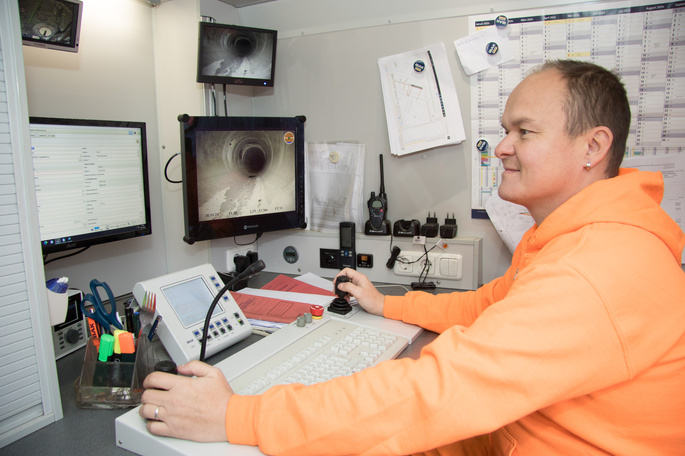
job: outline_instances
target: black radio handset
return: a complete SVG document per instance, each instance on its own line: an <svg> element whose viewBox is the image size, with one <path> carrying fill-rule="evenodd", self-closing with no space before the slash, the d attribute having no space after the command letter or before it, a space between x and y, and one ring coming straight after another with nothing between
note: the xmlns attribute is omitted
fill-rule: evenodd
<svg viewBox="0 0 685 456"><path fill-rule="evenodd" d="M386 219L387 209L387 196L385 192L383 161L383 155L379 153L380 171L380 191L377 197L373 190L367 203L369 214L369 219L366 223L365 228L365 234L378 235L386 235L390 234L390 230L389 223Z"/></svg>

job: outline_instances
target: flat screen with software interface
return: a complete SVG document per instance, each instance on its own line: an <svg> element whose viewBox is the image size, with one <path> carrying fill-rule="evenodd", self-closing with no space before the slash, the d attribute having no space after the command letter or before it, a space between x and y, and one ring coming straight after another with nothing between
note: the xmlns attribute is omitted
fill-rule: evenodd
<svg viewBox="0 0 685 456"><path fill-rule="evenodd" d="M46 254L151 234L151 218L147 160L146 125L142 122L65 119L30 117L30 137L42 251Z"/></svg>
<svg viewBox="0 0 685 456"><path fill-rule="evenodd" d="M304 116L290 117L194 117L183 115L179 117L181 127L182 166L184 193L185 241L190 244L198 241L295 228L305 228L304 181L305 176L304 155Z"/></svg>

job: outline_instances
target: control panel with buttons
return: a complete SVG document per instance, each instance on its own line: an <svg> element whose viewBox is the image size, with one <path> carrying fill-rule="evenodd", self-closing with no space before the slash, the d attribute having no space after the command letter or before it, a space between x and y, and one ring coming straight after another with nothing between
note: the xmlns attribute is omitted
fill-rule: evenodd
<svg viewBox="0 0 685 456"><path fill-rule="evenodd" d="M176 364L183 364L191 360L199 359L206 315L213 301L225 285L212 265L206 264L138 283L133 287L133 296L140 302L147 291L156 294L156 313L163 317L157 329L157 334L167 352ZM210 356L251 335L252 327L230 293L226 291L219 298L210 320L205 356Z"/></svg>

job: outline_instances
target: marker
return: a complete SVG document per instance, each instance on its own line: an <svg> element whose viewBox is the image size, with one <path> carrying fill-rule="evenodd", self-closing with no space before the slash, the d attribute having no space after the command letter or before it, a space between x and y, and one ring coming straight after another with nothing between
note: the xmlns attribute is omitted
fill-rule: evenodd
<svg viewBox="0 0 685 456"><path fill-rule="evenodd" d="M122 352L120 342L120 337L123 333L127 332L125 331L117 329L113 331L114 342L113 353L114 361L121 361L121 356Z"/></svg>
<svg viewBox="0 0 685 456"><path fill-rule="evenodd" d="M119 335L119 342L121 353L121 362L135 362L135 344L134 340L133 333L129 332L124 332Z"/></svg>
<svg viewBox="0 0 685 456"><path fill-rule="evenodd" d="M106 362L111 361L114 351L114 337L110 334L103 334L100 339L100 342L98 354L98 361L102 362Z"/></svg>
<svg viewBox="0 0 685 456"><path fill-rule="evenodd" d="M94 343L97 349L99 346L99 341L100 335L99 326L94 320L89 317L87 317L87 321L89 333L91 339Z"/></svg>

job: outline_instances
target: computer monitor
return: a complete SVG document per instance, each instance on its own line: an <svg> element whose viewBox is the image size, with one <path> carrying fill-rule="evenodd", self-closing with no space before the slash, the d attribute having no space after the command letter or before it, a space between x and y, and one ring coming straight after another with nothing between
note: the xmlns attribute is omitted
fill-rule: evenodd
<svg viewBox="0 0 685 456"><path fill-rule="evenodd" d="M199 241L296 228L305 228L305 191L304 116L290 117L195 117L181 115L180 120L185 229L184 241L190 244Z"/></svg>
<svg viewBox="0 0 685 456"><path fill-rule="evenodd" d="M46 254L151 234L151 217L147 159L146 126L144 122L69 119L57 118L30 117L30 141L33 160L35 185L42 252Z"/></svg>
<svg viewBox="0 0 685 456"><path fill-rule="evenodd" d="M22 38L23 45L60 50L71 52L78 52L83 3L79 0L18 0Z"/></svg>
<svg viewBox="0 0 685 456"><path fill-rule="evenodd" d="M200 22L199 29L199 43L197 73L197 82L203 83L274 87L277 30L272 30L204 22Z"/></svg>

